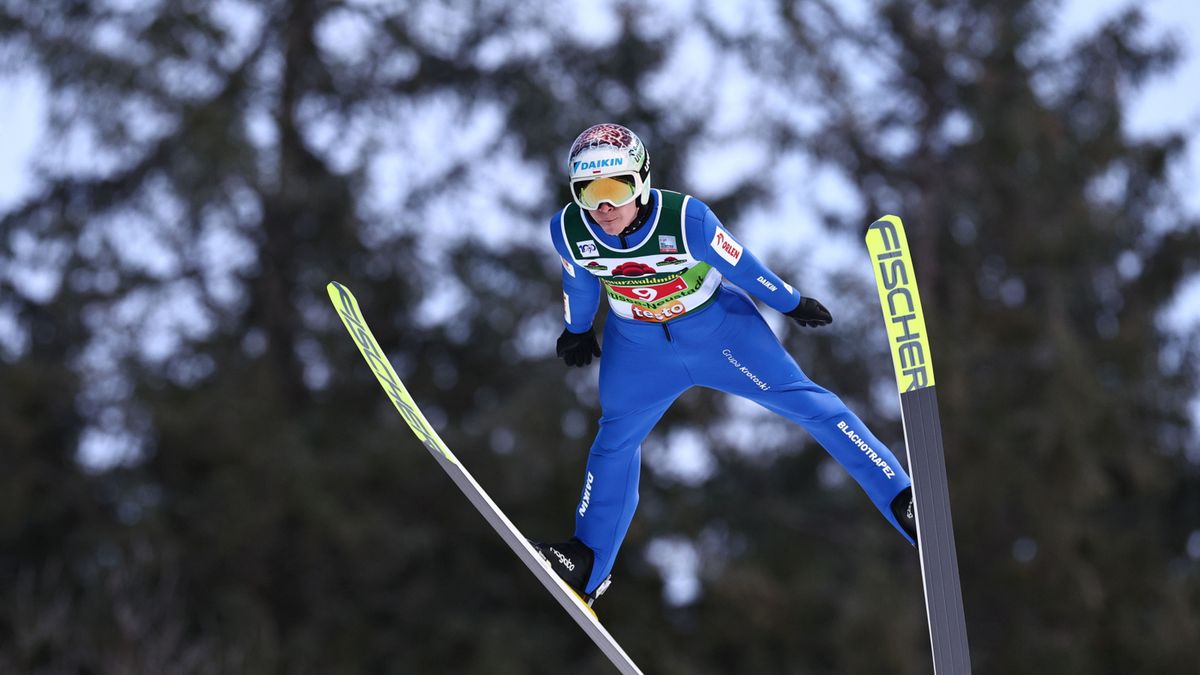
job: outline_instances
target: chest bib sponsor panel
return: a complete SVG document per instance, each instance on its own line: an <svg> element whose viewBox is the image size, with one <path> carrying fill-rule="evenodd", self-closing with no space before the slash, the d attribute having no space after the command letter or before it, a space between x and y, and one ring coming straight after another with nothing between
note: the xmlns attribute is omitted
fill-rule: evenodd
<svg viewBox="0 0 1200 675"><path fill-rule="evenodd" d="M723 278L718 271L691 255L684 232L687 197L679 193L660 190L658 204L642 243L629 249L610 248L591 230L582 210L569 205L562 214L563 235L576 263L600 279L612 310L623 318L649 322L666 322L708 305L714 298Z"/></svg>

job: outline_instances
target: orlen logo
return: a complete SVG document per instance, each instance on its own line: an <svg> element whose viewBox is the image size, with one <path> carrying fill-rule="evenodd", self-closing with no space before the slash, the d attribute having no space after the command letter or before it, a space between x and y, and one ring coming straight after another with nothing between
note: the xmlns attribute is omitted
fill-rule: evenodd
<svg viewBox="0 0 1200 675"><path fill-rule="evenodd" d="M739 261L743 251L742 246L735 241L726 233L721 228L717 228L716 233L710 245L720 256L732 265L736 265Z"/></svg>
<svg viewBox="0 0 1200 675"><path fill-rule="evenodd" d="M656 311L634 305L631 309L634 318L641 321L656 322L661 323L686 313L687 310L681 301L675 300Z"/></svg>

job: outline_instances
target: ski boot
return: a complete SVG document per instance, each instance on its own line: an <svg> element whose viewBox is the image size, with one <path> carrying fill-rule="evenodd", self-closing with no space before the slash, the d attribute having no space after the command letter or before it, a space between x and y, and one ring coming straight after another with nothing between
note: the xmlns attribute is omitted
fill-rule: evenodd
<svg viewBox="0 0 1200 675"><path fill-rule="evenodd" d="M611 574L591 593L585 593L585 586L590 576L594 562L594 552L578 538L573 538L566 543L547 544L529 540L530 544L535 548L550 565L552 570L572 589L589 608L597 598L603 594L611 583Z"/></svg>
<svg viewBox="0 0 1200 675"><path fill-rule="evenodd" d="M911 486L901 491L893 500L891 504L891 511L901 526L911 537L914 542L917 542L917 534L915 508Z"/></svg>

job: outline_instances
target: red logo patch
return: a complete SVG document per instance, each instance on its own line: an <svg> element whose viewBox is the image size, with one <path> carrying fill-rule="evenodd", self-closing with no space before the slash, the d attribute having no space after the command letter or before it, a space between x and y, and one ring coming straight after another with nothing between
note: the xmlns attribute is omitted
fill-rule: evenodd
<svg viewBox="0 0 1200 675"><path fill-rule="evenodd" d="M667 296L688 289L687 283L681 278L676 278L664 283L653 285L629 287L621 286L608 286L611 290L632 300L644 302L652 302Z"/></svg>
<svg viewBox="0 0 1200 675"><path fill-rule="evenodd" d="M720 248L731 257L735 259L740 258L741 252L741 248L727 239L721 232L716 235L716 241Z"/></svg>
<svg viewBox="0 0 1200 675"><path fill-rule="evenodd" d="M614 269L612 273L613 276L619 276L634 277L654 274L657 272L651 267L640 262L630 261L621 264Z"/></svg>

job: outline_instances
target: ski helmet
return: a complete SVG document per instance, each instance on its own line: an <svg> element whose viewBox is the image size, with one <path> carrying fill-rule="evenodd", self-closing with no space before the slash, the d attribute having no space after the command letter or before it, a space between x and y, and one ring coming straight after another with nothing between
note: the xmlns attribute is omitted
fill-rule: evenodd
<svg viewBox="0 0 1200 675"><path fill-rule="evenodd" d="M605 201L618 208L638 198L641 205L647 204L650 196L650 163L648 153L639 137L626 127L611 123L602 123L588 128L579 135L572 145L568 158L568 168L573 200L585 210L596 210Z"/></svg>

